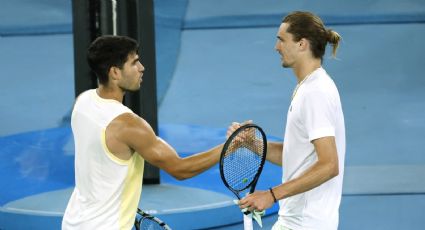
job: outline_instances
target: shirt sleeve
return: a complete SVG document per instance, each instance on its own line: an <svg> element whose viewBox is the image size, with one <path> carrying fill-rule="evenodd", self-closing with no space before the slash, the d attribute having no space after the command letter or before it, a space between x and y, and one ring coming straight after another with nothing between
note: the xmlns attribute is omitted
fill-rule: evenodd
<svg viewBox="0 0 425 230"><path fill-rule="evenodd" d="M309 141L328 136L335 136L336 118L335 106L333 104L330 96L326 92L318 91L314 91L307 94L303 101L302 114L302 120L305 126L308 136Z"/></svg>

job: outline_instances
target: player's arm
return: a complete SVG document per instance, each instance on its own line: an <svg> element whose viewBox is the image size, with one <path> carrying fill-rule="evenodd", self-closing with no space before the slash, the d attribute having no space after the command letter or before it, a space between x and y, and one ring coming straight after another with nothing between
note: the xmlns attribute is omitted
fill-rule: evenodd
<svg viewBox="0 0 425 230"><path fill-rule="evenodd" d="M281 185L273 188L277 199L282 199L301 193L305 192L314 188L331 179L339 174L339 167L338 156L335 142L335 138L333 137L324 137L313 140L312 142L316 151L318 159L313 165L300 176Z"/></svg>
<svg viewBox="0 0 425 230"><path fill-rule="evenodd" d="M339 174L339 168L337 151L334 137L324 137L311 141L314 145L318 158L317 162L297 178L293 179L273 188L273 193L277 200L283 199L297 194L305 192L314 188L331 179ZM245 208L249 207L250 210L263 210L273 205L274 200L270 191L258 191L240 200L240 207Z"/></svg>
<svg viewBox="0 0 425 230"><path fill-rule="evenodd" d="M147 122L136 115L132 114L126 114L124 117L126 124L124 129L121 133L121 140L127 144L130 148L142 156L148 162L157 167L162 169L174 177L180 180L192 177L206 170L211 167L219 161L222 145L217 146L207 151L192 155L182 159L173 148L167 143L156 135L151 127Z"/></svg>
<svg viewBox="0 0 425 230"><path fill-rule="evenodd" d="M282 166L283 151L283 147L284 143L282 142L274 142L268 141L267 144L267 151L266 160L267 160L272 163L277 165Z"/></svg>

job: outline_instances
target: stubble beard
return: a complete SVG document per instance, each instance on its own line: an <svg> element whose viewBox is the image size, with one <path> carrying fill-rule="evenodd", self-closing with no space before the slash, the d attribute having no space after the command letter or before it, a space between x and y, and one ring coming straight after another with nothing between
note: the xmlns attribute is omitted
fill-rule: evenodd
<svg viewBox="0 0 425 230"><path fill-rule="evenodd" d="M126 92L130 92L130 93L139 91L141 87L141 84L138 85L138 86L134 88L124 87L120 87L122 91Z"/></svg>
<svg viewBox="0 0 425 230"><path fill-rule="evenodd" d="M281 64L283 68L291 68L291 65L282 60L282 64Z"/></svg>

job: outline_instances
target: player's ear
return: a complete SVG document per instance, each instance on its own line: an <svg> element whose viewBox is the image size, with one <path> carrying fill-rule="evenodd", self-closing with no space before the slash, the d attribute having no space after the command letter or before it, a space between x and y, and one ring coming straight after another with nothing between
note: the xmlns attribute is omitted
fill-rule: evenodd
<svg viewBox="0 0 425 230"><path fill-rule="evenodd" d="M308 50L309 48L310 43L309 42L307 39L303 38L302 37L298 43L299 49L302 51Z"/></svg>
<svg viewBox="0 0 425 230"><path fill-rule="evenodd" d="M111 79L112 80L118 80L120 77L120 70L119 68L115 66L111 66L109 69L108 75Z"/></svg>

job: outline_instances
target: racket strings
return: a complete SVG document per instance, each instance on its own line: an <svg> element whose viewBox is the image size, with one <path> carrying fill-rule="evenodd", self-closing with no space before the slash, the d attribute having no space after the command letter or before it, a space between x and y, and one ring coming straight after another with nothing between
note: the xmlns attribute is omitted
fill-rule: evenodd
<svg viewBox="0 0 425 230"><path fill-rule="evenodd" d="M238 133L231 142L224 156L223 171L226 181L231 188L239 192L245 190L253 181L260 167L263 156L263 140L261 134L257 129L249 128Z"/></svg>
<svg viewBox="0 0 425 230"><path fill-rule="evenodd" d="M163 230L164 228L158 223L152 219L148 218L143 218L140 223L139 228L141 230Z"/></svg>
<svg viewBox="0 0 425 230"><path fill-rule="evenodd" d="M140 215L139 212L136 218L136 225L135 229L138 230L169 230L170 228L163 222L159 219L155 217L145 213L142 215Z"/></svg>

